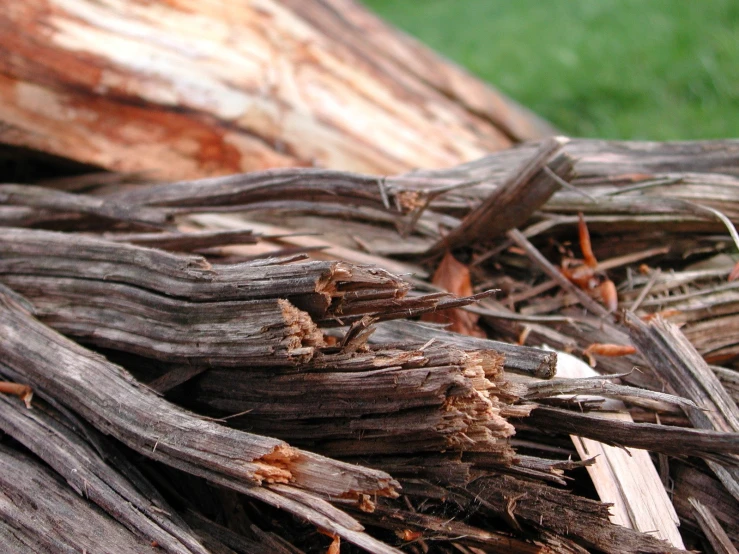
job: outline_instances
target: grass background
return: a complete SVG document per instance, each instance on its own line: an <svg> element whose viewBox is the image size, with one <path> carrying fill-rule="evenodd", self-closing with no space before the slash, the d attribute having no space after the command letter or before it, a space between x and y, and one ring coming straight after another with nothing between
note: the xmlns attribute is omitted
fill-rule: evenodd
<svg viewBox="0 0 739 554"><path fill-rule="evenodd" d="M739 137L739 0L447 0L363 0L375 12L468 69L555 124L570 135L606 138L666 140Z"/></svg>

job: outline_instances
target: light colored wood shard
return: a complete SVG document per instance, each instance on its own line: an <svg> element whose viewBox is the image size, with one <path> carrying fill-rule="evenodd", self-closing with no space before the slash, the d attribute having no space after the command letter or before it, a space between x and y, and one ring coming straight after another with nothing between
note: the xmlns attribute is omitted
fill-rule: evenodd
<svg viewBox="0 0 739 554"><path fill-rule="evenodd" d="M595 458L595 463L586 467L601 501L612 504L610 519L613 523L653 535L679 548L685 548L678 528L679 519L647 450L613 447L600 442L573 435L571 437L581 459ZM580 378L598 376L597 372L580 360L570 355L558 352L557 376L565 378ZM605 405L614 412L603 414L603 417L628 421L633 421L623 402L608 399Z"/></svg>

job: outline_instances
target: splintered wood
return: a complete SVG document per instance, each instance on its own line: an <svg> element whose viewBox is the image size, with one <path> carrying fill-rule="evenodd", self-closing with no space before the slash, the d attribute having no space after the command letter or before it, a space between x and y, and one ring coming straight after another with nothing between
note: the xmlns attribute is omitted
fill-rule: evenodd
<svg viewBox="0 0 739 554"><path fill-rule="evenodd" d="M739 309L733 245L739 213L739 143L727 141L707 145L614 143L557 138L504 151L454 168L378 177L320 169L277 169L221 178L152 184L133 176L85 176L30 186L0 184L0 379L0 429L15 440L0 444L2 544L12 549L97 549L100 535L114 536L120 551L215 552L366 552L661 553L708 546L728 553L738 537L739 416L735 406L739 353L733 328ZM537 348L544 344L574 354L608 376L554 380L558 353ZM90 529L42 534L56 504L90 523ZM52 483L34 522L11 506L35 501L39 479ZM647 508L636 475L648 475L658 502ZM616 514L595 497L583 467L587 467L599 494L619 501ZM35 393L31 411L17 397ZM632 459L622 448L641 449Z"/></svg>

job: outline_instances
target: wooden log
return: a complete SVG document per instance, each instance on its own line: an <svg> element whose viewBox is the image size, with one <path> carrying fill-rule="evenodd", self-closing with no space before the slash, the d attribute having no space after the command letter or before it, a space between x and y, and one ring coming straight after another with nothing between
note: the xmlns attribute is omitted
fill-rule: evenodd
<svg viewBox="0 0 739 554"><path fill-rule="evenodd" d="M507 135L517 140L528 140L534 137L552 134L551 126L487 85L474 78L458 66L447 62L440 65L440 57L408 35L400 33L366 10L358 3L345 0L329 0L318 6L296 0L289 0L285 2L305 16L331 36L348 45L353 49L367 55L364 40L369 41L372 50L399 82L406 81L408 74L419 78L441 91L444 96L455 99L474 113L492 122ZM348 22L355 32L346 33L343 27ZM435 71L429 71L429 67L434 67ZM508 110L502 108L510 105Z"/></svg>
<svg viewBox="0 0 739 554"><path fill-rule="evenodd" d="M0 248L6 255L0 262L0 279L38 304L38 316L58 330L101 346L135 353L163 361L218 366L294 365L300 360L310 360L316 350L326 344L314 321L350 323L368 314L380 319L393 319L466 304L481 296L458 300L445 293L405 297L409 284L384 271L334 262L312 262L305 264L280 264L278 260L260 260L234 265L210 265L203 257L168 254L164 251L87 237L40 231L5 228L0 233L7 239Z"/></svg>
<svg viewBox="0 0 739 554"><path fill-rule="evenodd" d="M116 359L125 367L141 366L141 374L174 399L218 417L249 409L250 413L224 420L240 428L269 433L303 447L397 475L425 516L481 510L482 531L501 530L489 517L502 518L519 537L532 536L554 550L581 554L585 548L607 551L663 551L665 545L607 526L603 506L576 495L562 495L568 452L553 434L575 432L605 441L637 445L674 456L695 455L724 464L731 472L736 464L736 433L639 424L619 425L591 415L549 407L538 408L526 419L534 404L517 400L527 387L484 369L486 350L501 351L485 339L452 338L445 331L403 322L380 324L375 336L367 337L377 319L410 315L456 303L418 280L413 283L432 294L416 295L395 275L338 261L285 264L291 257L218 264L216 255L188 257L96 237L6 228L0 246L0 279L32 297L47 322L60 313L68 327L88 313L86 341L94 337L93 326L122 317L119 327L106 322L99 330L109 340L136 321L149 320L142 330L150 342L151 353L121 341ZM291 232L287 224L331 213L335 235L345 235L342 249L364 255L365 243L349 235L356 227L339 225L340 217L360 218L364 226L379 229L384 242L398 241L392 218L404 218L397 227L406 232L417 222L413 248L439 240L439 226L453 228L484 196L461 203L462 191L499 186L487 167L474 180L461 168L430 174L417 173L382 180L321 170L271 171L231 179L176 183L107 196L107 204L136 205L177 215L229 209L228 202L258 210L269 205L277 214L305 213L304 218L285 218L280 233ZM514 314L488 299L479 309L493 326L523 343L528 325L530 337L583 352L594 342L628 344L630 338L615 316L593 307L604 318L585 316L567 294L541 299L536 296L553 288L541 275L562 277L553 258L567 254L566 236L549 233L558 225L576 223L566 208L543 215L560 191L531 216L531 227L511 236L521 245L518 250L503 244L488 264L471 265L481 289L497 285L498 272L511 274L509 285L523 299ZM311 488L326 475L296 470L294 484L258 486L220 474L208 474L209 481L280 507L372 550L390 552L335 506L368 501L364 495L344 499L331 492L331 504L321 501ZM259 355L250 356L241 323L217 320L218 304L233 305L233 314L248 313L245 303L257 301L263 307L286 301L306 318L301 333L279 334L288 327L274 310L274 328L260 335L274 341L318 330L314 342L276 351L272 363L259 367ZM658 185L611 190L643 179L607 174L577 184L607 191L591 208L595 214L607 212L606 198L647 195ZM639 269L626 278L621 289L636 285L629 306L658 302L661 294L676 295L668 282ZM660 409L660 418L674 420L673 413L661 411L669 398L615 385L607 391L650 406L640 419L646 420ZM684 204L657 206L658 194L644 202L615 204L615 220L645 207L669 218L682 217ZM553 358L538 351L509 346L511 365L542 373ZM132 240L141 233L131 223L99 219L86 229L99 233L124 229ZM611 371L623 374L646 358L635 356L597 360ZM599 270L610 270L664 253L664 249L649 247ZM189 326L206 333L203 348L214 354L212 368L204 370L208 358L187 340ZM521 436L516 445L526 456L513 458L504 430L511 416ZM182 359L154 356L154 351L177 350L184 340L189 358L202 365L185 366ZM557 406L573 406L571 401L551 399L561 382L531 395ZM66 204L80 217L68 223L89 225L93 216L79 216L90 201ZM650 375L635 372L622 378L661 388ZM564 248L564 253L542 247L542 233ZM223 221L224 215L195 217L185 223ZM197 475L204 475L202 468L182 460L178 466ZM727 297L720 316L732 316L735 301ZM256 394L262 390L287 402L269 403ZM594 249L607 247L609 236L594 236ZM379 508L408 509L397 501L384 500ZM444 449L425 465L418 455ZM714 232L726 224L706 220L706 228ZM251 255L240 246L229 260ZM570 393L589 390L590 384L579 383ZM679 274L674 279L684 284L697 282ZM106 301L117 308L102 316ZM25 214L31 216L47 210L40 206ZM584 302L598 306L596 298L586 296ZM162 245L175 233L165 230ZM475 402L459 405L454 401L469 398ZM703 175L705 187L716 175ZM267 224L258 232L275 233ZM219 342L218 334L234 335ZM683 228L683 219L669 232ZM65 398L67 387L55 392Z"/></svg>
<svg viewBox="0 0 739 554"><path fill-rule="evenodd" d="M407 499L402 511L415 504L432 504L437 511L446 507L443 503L448 502L453 505L447 509L475 510L478 514L501 519L507 528L518 532L535 533L535 544L559 552L585 554L594 550L615 554L619 553L664 552L676 553L685 551L647 534L613 524L608 519L608 505L588 498L566 493L561 489L545 485L530 476L523 478L499 472L491 472L482 474L465 487L444 487L411 478L400 480ZM514 543L511 548L521 547Z"/></svg>
<svg viewBox="0 0 739 554"><path fill-rule="evenodd" d="M703 182L704 190L712 193L709 200L712 204L722 199L731 200L730 189L737 185L733 177L739 176L739 139L728 139L705 141L656 142L642 141L614 141L572 138L562 149L575 160L575 178L573 183L589 194L596 196L645 182L651 183L653 191L668 187L679 198ZM446 195L437 197L435 203L459 202L485 198L516 171L521 164L534 155L539 144L535 142L494 153L456 167L442 170L424 169L409 173L406 188L426 189L432 186L439 191L450 183L435 182L429 178L457 179L473 186L451 188ZM569 189L564 189L557 192L547 205L565 209L566 199L579 199L570 209L570 213L577 213L588 201L588 197ZM668 182L666 178L681 175L680 182ZM721 188L708 186L710 179L717 179L716 184L721 184ZM590 209L604 208L591 203ZM730 190L719 190L725 187Z"/></svg>
<svg viewBox="0 0 739 554"><path fill-rule="evenodd" d="M189 302L150 292L143 288L107 281L24 275L4 275L0 280L21 293L35 305L37 318L64 334L101 347L129 352L168 363L185 363L197 366L239 367L294 366L301 360L310 360L317 348L325 345L322 333L307 315L282 299L212 302Z"/></svg>
<svg viewBox="0 0 739 554"><path fill-rule="evenodd" d="M410 317L434 310L458 307L488 296L489 292L462 299L454 298L446 293L405 297L410 285L398 277L378 268L356 266L340 262L309 262L297 265L284 263L290 258L255 259L245 263L212 265L202 257L171 254L160 250L102 240L97 238L15 228L0 228L3 239L0 250L5 255L0 261L0 275L24 274L117 282L151 290L157 293L196 302L242 300L283 299L308 312L313 319L349 323L371 313L383 319Z"/></svg>
<svg viewBox="0 0 739 554"><path fill-rule="evenodd" d="M160 250L106 241L96 238L33 230L5 228L0 231L3 239L0 243L0 274L18 273L110 281L141 287L169 296L182 298L197 302L285 298L319 319L330 316L332 312L360 314L393 304L393 300L405 295L410 286L400 279L382 270L352 266L338 262L311 262L297 266L293 264L282 264L280 259L255 260L249 263L213 266L202 257L170 254ZM353 289L365 288L364 295ZM365 312L361 307L362 303L369 306ZM336 300L336 309L331 309Z"/></svg>
<svg viewBox="0 0 739 554"><path fill-rule="evenodd" d="M174 554L195 553L235 554L226 545L236 546L238 552L252 552L295 554L295 549L289 549L275 536L251 524L249 537L233 537L234 533L215 525L207 526L210 531L203 536L203 516L190 512L181 517L152 484L109 438L103 436L64 408L58 409L37 398L31 411L19 403L0 396L0 428L28 448L57 472L78 495L96 504L112 518L127 527L131 533L167 552ZM0 373L14 374L7 366L0 366ZM198 531L194 534L185 520L199 523L191 526ZM56 541L55 550L61 546L61 541ZM248 547L239 549L246 543Z"/></svg>
<svg viewBox="0 0 739 554"><path fill-rule="evenodd" d="M185 213L219 210L248 210L275 214L283 226L286 214L306 213L369 222L376 226L395 225L407 233L415 229L413 246L401 247L389 228L377 238L362 239L365 247L373 248L373 242L395 243L394 253L418 254L440 240L444 230L459 227L462 217L493 194L498 195L503 181L517 177L514 168L534 153L535 145L500 153L447 170L415 172L383 179L362 175L311 169L275 170L202 181L176 183L113 194L114 202L139 204L143 207L166 206L166 213ZM540 209L548 217L527 228L523 232L528 238L575 223L577 212L582 211L595 231L608 233L659 228L660 232L694 230L702 232L723 232L727 226L711 209L719 210L738 223L739 217L734 192L739 182L731 172L736 147L733 141L719 141L710 145L692 144L613 143L572 139L562 150L575 160L575 174L589 170L588 178L576 177L573 182L577 188L568 187L555 193ZM609 161L614 156L643 170L625 179ZM33 220L32 213L12 211L5 214L5 226ZM677 161L682 152L694 165L708 173L676 173L690 163ZM305 230L305 220L297 220L298 229ZM35 218L50 217L39 212ZM614 244L608 243L608 250L612 252ZM399 213L408 215L398 221ZM312 230L327 232L325 227ZM596 251L601 246L594 240Z"/></svg>
<svg viewBox="0 0 739 554"><path fill-rule="evenodd" d="M397 482L384 472L343 463L291 447L282 441L229 429L172 405L138 383L122 368L83 348L41 324L4 287L0 299L0 329L5 337L2 346L3 360L12 371L44 394L62 398L63 402L104 433L112 435L141 454L289 511L372 551L397 554L396 550L365 534L361 525L323 500L319 495L342 498L369 507L373 496L396 496ZM300 492L292 487L270 490L258 485L276 486L280 483L293 483L309 492Z"/></svg>
<svg viewBox="0 0 739 554"><path fill-rule="evenodd" d="M468 74L381 22L352 0L270 1L235 6L223 0L209 5L193 2L152 6L146 2L101 4L90 1L32 0L21 9L0 12L0 27L7 30L0 40L0 142L37 149L118 171L151 170L161 178L188 178L281 166L317 165L376 173L452 165L523 140L551 134L551 127Z"/></svg>
<svg viewBox="0 0 739 554"><path fill-rule="evenodd" d="M313 446L322 438L333 444L320 446L321 451L349 455L455 448L485 450L513 434L504 417L517 397L508 389L502 374L502 356L494 350L464 351L439 347L416 351L384 348L357 352L361 342L348 347L348 334L342 352L331 353L314 322L283 300L187 303L125 285L90 280L6 275L3 281L23 292L35 305L37 317L59 331L97 345L168 362L188 362L188 366L172 370L150 387L164 391L191 379L208 367L217 367L196 379L189 389L197 399L193 406L212 408L215 416L249 412L245 428ZM512 459L512 452L497 445L504 463ZM332 422L313 426L307 422L329 417ZM265 367L300 368L295 370L276 372ZM248 374L232 368L250 368ZM348 439L359 441L350 448ZM384 439L372 440L375 434Z"/></svg>
<svg viewBox="0 0 739 554"><path fill-rule="evenodd" d="M370 455L411 454L421 451L474 451L490 453L489 462L506 466L513 462L513 451L508 448L507 439L515 432L505 419L520 409L512 406L516 398L507 390L501 374L501 356L494 351L468 353L448 348L431 348L424 351L379 349L354 354L343 361L318 356L295 372L282 373L251 371L247 373L214 369L195 379L188 389L188 395L195 399L194 405L216 410L212 415L249 414L242 418L228 419L232 424L251 431L283 438L325 454L340 457Z"/></svg>

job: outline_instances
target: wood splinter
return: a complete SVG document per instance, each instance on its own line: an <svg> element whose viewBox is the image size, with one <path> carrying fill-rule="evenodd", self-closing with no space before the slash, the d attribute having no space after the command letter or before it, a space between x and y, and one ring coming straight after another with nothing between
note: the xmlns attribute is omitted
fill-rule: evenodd
<svg viewBox="0 0 739 554"><path fill-rule="evenodd" d="M598 262L593 252L589 232L582 212L580 212L578 226L579 243L583 257L582 264L579 260L569 259L563 259L561 266L561 272L566 278L579 287L584 290L598 295L604 305L610 312L614 312L618 306L618 294L614 283L606 276L597 274ZM571 270L570 265L574 262L578 262Z"/></svg>
<svg viewBox="0 0 739 554"><path fill-rule="evenodd" d="M15 395L22 399L28 409L31 409L31 402L33 395L33 391L30 386L6 381L2 381L0 384L0 393Z"/></svg>
<svg viewBox="0 0 739 554"><path fill-rule="evenodd" d="M596 364L595 355L610 357L617 357L630 355L636 353L636 347L629 345L611 344L593 343L586 348L583 353L588 359L589 365L594 368Z"/></svg>

